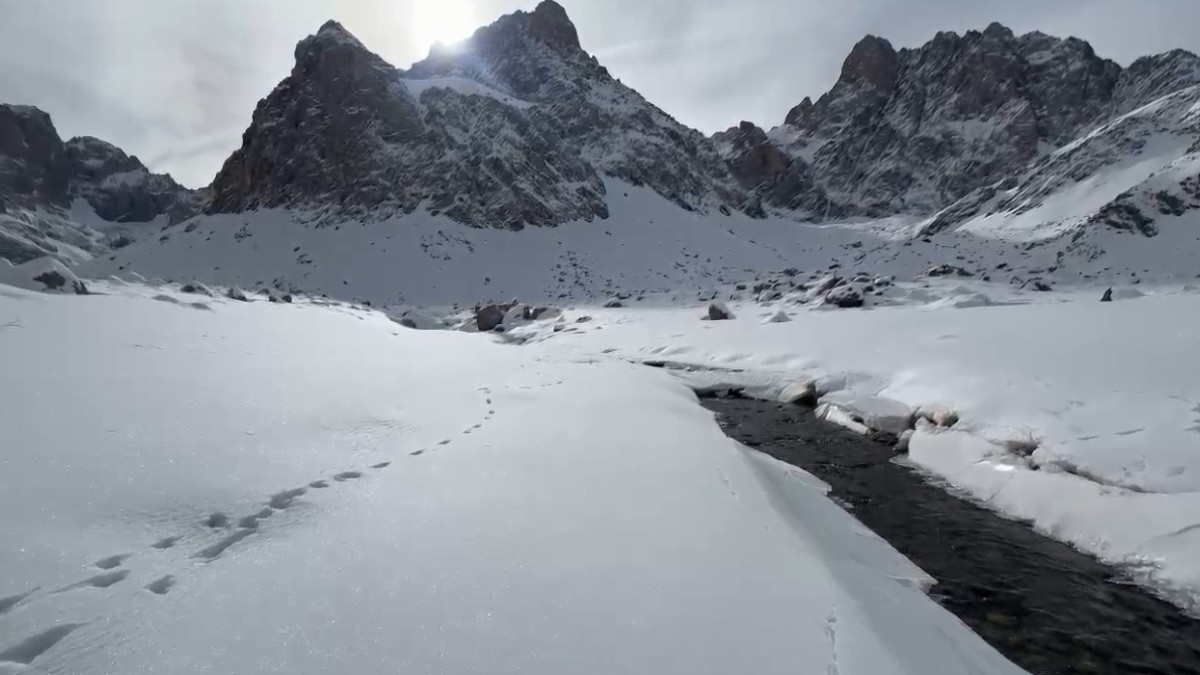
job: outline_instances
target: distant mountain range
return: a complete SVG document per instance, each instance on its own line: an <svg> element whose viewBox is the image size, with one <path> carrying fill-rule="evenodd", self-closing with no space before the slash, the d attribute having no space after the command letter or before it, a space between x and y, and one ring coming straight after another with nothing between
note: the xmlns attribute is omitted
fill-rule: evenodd
<svg viewBox="0 0 1200 675"><path fill-rule="evenodd" d="M510 230L612 219L616 190L648 190L693 217L856 223L886 219L889 239L927 238L955 231L1011 242L1061 242L1064 252L1093 258L1105 254L1096 231L1154 237L1162 225L1200 208L1200 57L1178 50L1139 59L1126 68L1099 56L1082 40L1031 33L1019 36L998 23L963 35L942 32L919 49L899 49L871 35L853 47L834 87L815 101L805 98L769 131L746 122L709 137L685 127L616 79L580 45L576 30L561 5L545 0L535 10L506 15L455 47L440 47L405 71L388 64L332 20L297 45L293 72L260 102L241 143L206 190L188 191L107 143L86 137L62 142L45 113L25 106L0 106L0 256L16 262L48 254L76 261L147 235L131 227L110 228L109 223L155 222L167 228L191 218L282 211L313 227L423 215L475 228Z"/></svg>

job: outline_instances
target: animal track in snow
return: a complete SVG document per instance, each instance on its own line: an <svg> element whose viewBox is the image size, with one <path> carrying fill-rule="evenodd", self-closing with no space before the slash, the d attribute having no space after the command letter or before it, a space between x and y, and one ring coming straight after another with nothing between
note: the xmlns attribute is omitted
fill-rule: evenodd
<svg viewBox="0 0 1200 675"><path fill-rule="evenodd" d="M390 466L391 462L390 461L386 461L375 464L370 467L373 469L382 469Z"/></svg>
<svg viewBox="0 0 1200 675"><path fill-rule="evenodd" d="M272 509L267 507L254 514L243 517L238 522L238 527L244 529L257 529L260 521L270 517L273 513Z"/></svg>
<svg viewBox="0 0 1200 675"><path fill-rule="evenodd" d="M323 480L317 480L309 483L308 487L316 489L322 489L330 487L328 481L321 479Z"/></svg>
<svg viewBox="0 0 1200 675"><path fill-rule="evenodd" d="M119 554L103 558L93 563L94 567L104 570L110 570L120 566L123 562L132 556L132 554Z"/></svg>
<svg viewBox="0 0 1200 675"><path fill-rule="evenodd" d="M85 588L107 588L116 584L128 577L130 573L128 570L117 570L96 575L66 587L56 593L61 593L73 590Z"/></svg>
<svg viewBox="0 0 1200 675"><path fill-rule="evenodd" d="M336 474L333 479L340 482L342 482L349 480L361 478L363 474L357 471L347 471Z"/></svg>
<svg viewBox="0 0 1200 675"><path fill-rule="evenodd" d="M168 574L152 582L145 587L148 590L158 595L165 595L174 584L175 580L172 575Z"/></svg>
<svg viewBox="0 0 1200 675"><path fill-rule="evenodd" d="M24 593L0 598L0 616L6 613L26 599L33 595L39 589L36 587Z"/></svg>
<svg viewBox="0 0 1200 675"><path fill-rule="evenodd" d="M445 446L450 444L452 440L449 439L445 439L447 440L440 441L437 445L441 446Z"/></svg>
<svg viewBox="0 0 1200 675"><path fill-rule="evenodd" d="M303 495L307 492L306 488L295 488L276 493L270 497L268 504L271 508L281 510L286 509L293 505L296 498Z"/></svg>
<svg viewBox="0 0 1200 675"><path fill-rule="evenodd" d="M255 533L256 529L240 529L192 555L193 557L206 563L211 562L219 557L228 549L235 544Z"/></svg>
<svg viewBox="0 0 1200 675"><path fill-rule="evenodd" d="M427 451L424 449L419 449L410 453L411 456L419 456L425 453Z"/></svg>
<svg viewBox="0 0 1200 675"><path fill-rule="evenodd" d="M14 663L27 666L72 632L84 624L74 623L70 624L63 624L36 634L9 648L0 653L0 662Z"/></svg>

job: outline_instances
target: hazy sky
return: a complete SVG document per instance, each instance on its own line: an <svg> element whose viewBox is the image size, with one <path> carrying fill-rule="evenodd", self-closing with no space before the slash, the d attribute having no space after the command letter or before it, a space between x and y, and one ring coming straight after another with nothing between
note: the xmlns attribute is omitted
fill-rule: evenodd
<svg viewBox="0 0 1200 675"><path fill-rule="evenodd" d="M453 40L511 10L532 8L537 0L0 0L0 102L35 104L50 113L63 137L86 134L101 137L137 155L155 171L168 171L187 186L205 186L240 140L254 107L291 68L294 44L329 18L336 18L379 54L401 68L424 57L434 39ZM938 31L982 28L995 19L1020 32L1033 30L1088 39L1101 54L1125 64L1137 56L1180 47L1200 52L1200 0L679 0L560 0L578 27L584 48L597 56L613 74L684 123L710 133L748 119L770 128L807 94L816 97L831 85L850 46L868 32L887 37L898 47L919 45Z"/></svg>

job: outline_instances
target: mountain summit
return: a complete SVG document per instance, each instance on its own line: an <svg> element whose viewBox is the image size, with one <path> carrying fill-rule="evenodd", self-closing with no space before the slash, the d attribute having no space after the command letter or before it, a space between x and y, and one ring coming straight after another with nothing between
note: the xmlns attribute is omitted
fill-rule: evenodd
<svg viewBox="0 0 1200 675"><path fill-rule="evenodd" d="M333 21L297 45L294 70L259 106L238 150L226 163L214 182L213 213L261 207L331 207L341 214L409 213L421 206L469 225L517 228L608 216L605 176L649 187L687 210L746 208L746 199L708 139L683 126L618 81L579 45L577 33L562 6L547 0L531 12L518 12L501 18L453 48L435 47L427 58L404 72L386 63Z"/></svg>

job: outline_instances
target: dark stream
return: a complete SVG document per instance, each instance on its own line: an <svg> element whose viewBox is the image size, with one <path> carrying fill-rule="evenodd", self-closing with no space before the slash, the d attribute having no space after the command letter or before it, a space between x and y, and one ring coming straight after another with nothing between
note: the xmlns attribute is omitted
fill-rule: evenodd
<svg viewBox="0 0 1200 675"><path fill-rule="evenodd" d="M1081 673L1200 675L1200 623L1147 591L1126 581L1120 572L1064 544L1038 534L1024 523L1004 518L933 484L913 469L894 462L892 449L817 418L805 408L749 399L705 397L702 403L716 414L728 436L817 476L832 486L832 494L862 522L939 581L930 595L1016 664L1037 675Z"/></svg>

